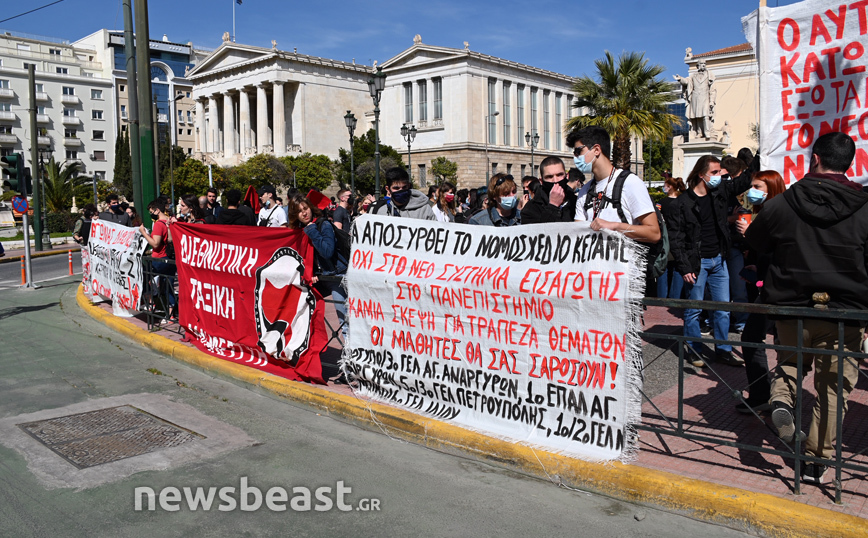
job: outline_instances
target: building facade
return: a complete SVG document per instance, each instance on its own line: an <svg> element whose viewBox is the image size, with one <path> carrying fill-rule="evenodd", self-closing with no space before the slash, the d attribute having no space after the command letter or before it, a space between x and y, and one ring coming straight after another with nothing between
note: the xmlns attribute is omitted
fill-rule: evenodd
<svg viewBox="0 0 868 538"><path fill-rule="evenodd" d="M26 166L34 170L31 161L31 141L28 66L35 66L36 96L37 144L43 155L49 151L57 162L81 162L82 173L101 179L109 178L114 165L115 124L112 104L115 98L111 79L104 74L104 65L100 62L95 49L86 45L71 44L63 40L4 31L0 36L0 155L23 153Z"/></svg>

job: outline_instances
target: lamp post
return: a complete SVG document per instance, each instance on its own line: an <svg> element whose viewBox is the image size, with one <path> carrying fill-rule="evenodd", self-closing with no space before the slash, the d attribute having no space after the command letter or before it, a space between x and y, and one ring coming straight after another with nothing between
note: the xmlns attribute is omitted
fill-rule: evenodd
<svg viewBox="0 0 868 538"><path fill-rule="evenodd" d="M297 165L293 164L291 167L293 174L293 188L297 189L296 175Z"/></svg>
<svg viewBox="0 0 868 538"><path fill-rule="evenodd" d="M49 146L48 148L39 148L38 151L40 160L41 176L41 198L40 203L42 204L43 208L41 215L42 219L42 235L41 240L43 250L51 250L51 245L50 234L47 227L46 215L47 213L47 205L44 186L46 177L45 168L45 158L51 159L52 150Z"/></svg>
<svg viewBox="0 0 868 538"><path fill-rule="evenodd" d="M386 75L382 73L381 67L378 67L376 72L368 80L369 91L375 107L374 111L375 115L375 197L380 197L380 163L379 140L379 115L380 111L379 106L381 94L384 89Z"/></svg>
<svg viewBox="0 0 868 538"><path fill-rule="evenodd" d="M414 140L417 133L417 128L413 125L408 126L405 122L402 126L400 131L402 136L407 143L408 147L408 174L412 177L411 158L411 142Z"/></svg>
<svg viewBox="0 0 868 538"><path fill-rule="evenodd" d="M540 137L538 133L534 133L533 138L530 133L526 132L525 138L526 142L531 148L531 168L530 172L535 178L534 167L534 149L538 144Z"/></svg>
<svg viewBox="0 0 868 538"><path fill-rule="evenodd" d="M352 195L355 196L354 175L354 132L358 121L349 109L344 117L346 126L349 133L351 165L351 187Z"/></svg>
<svg viewBox="0 0 868 538"><path fill-rule="evenodd" d="M484 120L485 126L485 132L484 141L485 145L486 165L486 185L487 187L490 177L490 165L488 149L488 142L490 135L490 131L491 127L489 123L490 118L495 117L499 115L499 110L492 113L487 115L486 115Z"/></svg>

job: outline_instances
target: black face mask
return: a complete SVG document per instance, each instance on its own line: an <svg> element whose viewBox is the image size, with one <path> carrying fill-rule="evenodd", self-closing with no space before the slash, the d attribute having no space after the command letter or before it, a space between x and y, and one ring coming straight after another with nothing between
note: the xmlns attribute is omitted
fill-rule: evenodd
<svg viewBox="0 0 868 538"><path fill-rule="evenodd" d="M110 209L113 213L119 214L123 213L123 209L119 206L121 205L112 205L111 204Z"/></svg>
<svg viewBox="0 0 868 538"><path fill-rule="evenodd" d="M564 192L572 191L568 184L568 179L566 178L556 183L544 182L543 181L540 185L543 191L547 195L549 195L554 185L560 185Z"/></svg>
<svg viewBox="0 0 868 538"><path fill-rule="evenodd" d="M154 213L150 213L152 220L158 220L159 216L159 214Z"/></svg>

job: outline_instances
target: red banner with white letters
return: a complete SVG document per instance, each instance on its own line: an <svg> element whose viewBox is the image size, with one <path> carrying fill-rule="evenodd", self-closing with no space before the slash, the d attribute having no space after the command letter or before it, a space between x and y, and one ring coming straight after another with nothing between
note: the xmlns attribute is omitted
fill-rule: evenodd
<svg viewBox="0 0 868 538"><path fill-rule="evenodd" d="M176 250L179 285L179 321L192 337L195 346L211 355L291 379L323 384L320 354L328 343L324 320L324 303L322 297L309 283L313 275L314 249L303 231L280 228L176 223L171 229Z"/></svg>

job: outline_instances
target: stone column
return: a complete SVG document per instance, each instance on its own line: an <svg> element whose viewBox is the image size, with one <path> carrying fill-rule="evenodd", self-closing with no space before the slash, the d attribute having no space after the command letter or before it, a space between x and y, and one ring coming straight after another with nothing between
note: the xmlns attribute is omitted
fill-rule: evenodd
<svg viewBox="0 0 868 538"><path fill-rule="evenodd" d="M273 81L273 124L274 156L282 156L286 155L286 125L285 114L284 85L284 81Z"/></svg>
<svg viewBox="0 0 868 538"><path fill-rule="evenodd" d="M196 152L205 153L206 149L206 140L207 136L205 130L205 108L204 101L199 98L196 102L196 117L195 121L196 137Z"/></svg>
<svg viewBox="0 0 868 538"><path fill-rule="evenodd" d="M241 88L239 92L240 104L240 114L239 127L241 144L240 145L240 152L243 156L251 145L250 134L250 109L249 96L245 88Z"/></svg>
<svg viewBox="0 0 868 538"><path fill-rule="evenodd" d="M256 128L257 134L256 138L257 146L257 153L264 153L266 145L270 144L268 133L268 112L266 87L260 83L257 87L257 105Z"/></svg>
<svg viewBox="0 0 868 538"><path fill-rule="evenodd" d="M207 147L207 151L210 153L214 153L218 152L219 146L219 118L217 100L216 95L211 95L208 99L209 103L208 108L208 127L209 135Z"/></svg>
<svg viewBox="0 0 868 538"><path fill-rule="evenodd" d="M229 157L235 154L235 136L234 113L233 101L231 92L227 91L223 93L223 111L224 127L223 131L224 143L223 157Z"/></svg>

